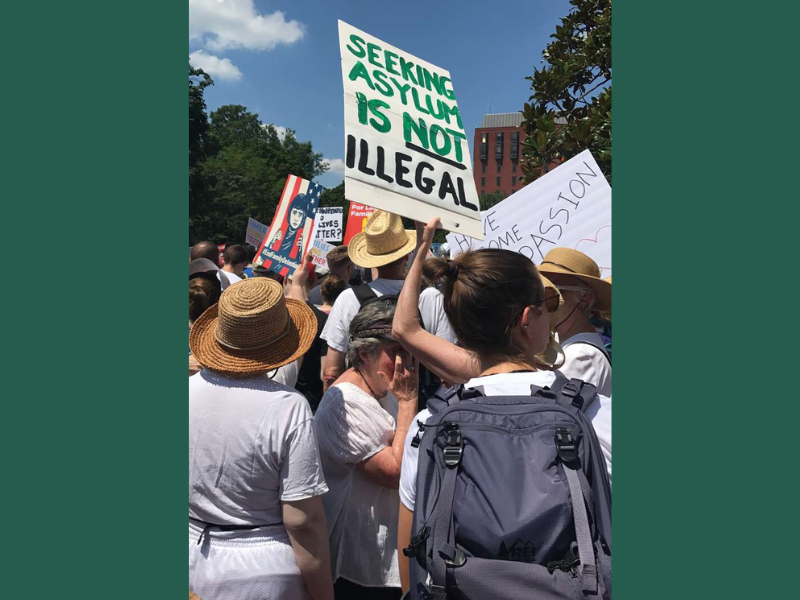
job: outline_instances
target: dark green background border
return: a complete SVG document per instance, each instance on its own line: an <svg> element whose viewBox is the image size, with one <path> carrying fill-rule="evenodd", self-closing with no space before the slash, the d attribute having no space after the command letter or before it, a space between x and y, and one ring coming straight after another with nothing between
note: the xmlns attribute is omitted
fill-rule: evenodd
<svg viewBox="0 0 800 600"><path fill-rule="evenodd" d="M55 3L3 7L3 194L6 267L3 298L4 384L4 597L186 598L186 351L185 270L187 234L186 139L187 5L149 0L126 5L105 2ZM615 106L614 250L616 322L614 527L617 600L676 598L775 598L793 586L795 455L791 444L797 417L792 358L793 268L781 262L798 254L792 244L796 214L796 91L794 25L798 20L778 3L616 1L614 10Z"/></svg>

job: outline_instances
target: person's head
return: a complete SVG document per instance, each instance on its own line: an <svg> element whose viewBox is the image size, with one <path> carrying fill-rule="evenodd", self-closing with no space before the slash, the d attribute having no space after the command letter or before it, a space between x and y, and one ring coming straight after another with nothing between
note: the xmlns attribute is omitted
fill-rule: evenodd
<svg viewBox="0 0 800 600"><path fill-rule="evenodd" d="M543 284L536 268L528 258L521 254L507 250L485 248L463 253L451 262L436 258L435 280L443 279L440 288L444 297L444 310L461 345L476 354L482 364L491 365L510 360L534 365L534 356L543 352L549 342L550 320Z"/></svg>
<svg viewBox="0 0 800 600"><path fill-rule="evenodd" d="M189 319L191 324L207 309L218 302L221 294L221 288L218 280L212 281L204 277L196 277L189 280Z"/></svg>
<svg viewBox="0 0 800 600"><path fill-rule="evenodd" d="M349 281L352 274L355 268L355 265L350 258L348 254L348 246L344 245L339 245L329 251L326 257L330 273L337 275L345 281Z"/></svg>
<svg viewBox="0 0 800 600"><path fill-rule="evenodd" d="M288 221L291 229L298 229L305 223L308 206L308 197L304 194L300 193L293 199L289 208L289 214Z"/></svg>
<svg viewBox="0 0 800 600"><path fill-rule="evenodd" d="M435 278L438 272L438 261L434 258L430 258L423 261L422 278L422 288L435 287L437 282Z"/></svg>
<svg viewBox="0 0 800 600"><path fill-rule="evenodd" d="M217 245L210 241L201 241L194 245L191 252L190 260L194 260L200 258L205 258L211 261L216 265L219 266L219 250Z"/></svg>
<svg viewBox="0 0 800 600"><path fill-rule="evenodd" d="M252 245L248 243L244 246L247 253L247 263L248 265L252 264L255 257L257 253L257 249Z"/></svg>
<svg viewBox="0 0 800 600"><path fill-rule="evenodd" d="M405 230L401 218L397 215L380 210L376 210L367 220L363 231L353 236L348 247L348 253L352 261L358 266L366 269L377 268L380 278L402 279L404 274L406 260L416 244L416 232L412 230Z"/></svg>
<svg viewBox="0 0 800 600"><path fill-rule="evenodd" d="M391 338L391 333L397 298L379 298L364 304L351 322L349 329L350 339L346 357L354 369L369 379L373 391L380 397L384 396L393 377L396 355L402 348L399 342ZM383 373L387 380L380 376L379 372Z"/></svg>
<svg viewBox="0 0 800 600"><path fill-rule="evenodd" d="M595 261L582 252L569 248L552 248L544 257L539 269L547 277L560 289L564 302L562 313L563 317L556 329L562 336L571 332L593 329L589 321L593 311L604 312L611 312L611 283L600 278L601 270Z"/></svg>
<svg viewBox="0 0 800 600"><path fill-rule="evenodd" d="M320 293L326 305L332 306L340 294L347 289L347 284L344 279L334 274L329 274L323 282L320 289Z"/></svg>
<svg viewBox="0 0 800 600"><path fill-rule="evenodd" d="M240 277L243 275L243 271L248 263L248 254L246 248L240 245L227 246L223 254L224 264L224 270L231 272Z"/></svg>

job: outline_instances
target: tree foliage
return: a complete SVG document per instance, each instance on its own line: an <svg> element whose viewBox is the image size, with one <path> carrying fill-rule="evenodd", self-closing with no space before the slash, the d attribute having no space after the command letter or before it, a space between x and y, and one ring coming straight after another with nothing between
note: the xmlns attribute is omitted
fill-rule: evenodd
<svg viewBox="0 0 800 600"><path fill-rule="evenodd" d="M269 225L275 212L288 175L292 174L310 181L327 171L321 154L314 152L311 142L301 142L296 139L294 130L287 130L282 140L272 124L263 124L256 114L239 105L222 106L206 117L203 90L213 83L208 74L190 68L190 245L204 239L218 242L230 240L237 242L243 241L249 216Z"/></svg>
<svg viewBox="0 0 800 600"><path fill-rule="evenodd" d="M607 179L611 183L611 77L612 73L611 52L611 0L569 0L573 8L550 37L554 39L543 52L544 68L534 70L534 75L529 78L533 94L523 110L523 123L526 133L523 149L522 173L525 181L530 182L546 173L551 167L589 148Z"/></svg>

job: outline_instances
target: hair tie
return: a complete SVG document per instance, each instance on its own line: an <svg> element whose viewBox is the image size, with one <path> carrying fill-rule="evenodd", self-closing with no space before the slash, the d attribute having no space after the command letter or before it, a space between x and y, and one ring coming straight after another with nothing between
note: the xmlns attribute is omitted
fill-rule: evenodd
<svg viewBox="0 0 800 600"><path fill-rule="evenodd" d="M452 260L448 262L449 269L448 273L448 277L453 280L457 280L459 270L459 266L456 262Z"/></svg>

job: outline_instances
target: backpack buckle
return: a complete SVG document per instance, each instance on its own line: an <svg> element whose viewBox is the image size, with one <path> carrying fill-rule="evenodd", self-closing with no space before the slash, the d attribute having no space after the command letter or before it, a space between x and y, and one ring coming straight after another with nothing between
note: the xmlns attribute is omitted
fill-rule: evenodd
<svg viewBox="0 0 800 600"><path fill-rule="evenodd" d="M569 430L562 428L557 428L555 434L555 443L559 459L564 463L568 464L576 462L579 459L577 445Z"/></svg>
<svg viewBox="0 0 800 600"><path fill-rule="evenodd" d="M443 450L445 463L448 468L456 467L460 464L463 452L463 440L458 425L448 425L446 429L447 439Z"/></svg>

